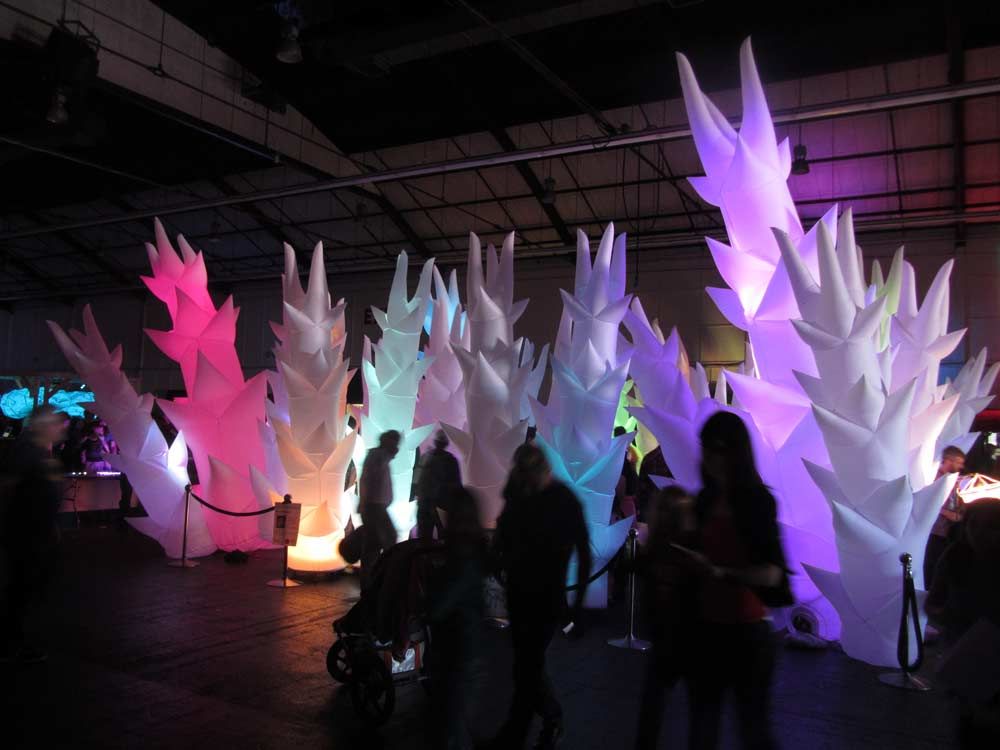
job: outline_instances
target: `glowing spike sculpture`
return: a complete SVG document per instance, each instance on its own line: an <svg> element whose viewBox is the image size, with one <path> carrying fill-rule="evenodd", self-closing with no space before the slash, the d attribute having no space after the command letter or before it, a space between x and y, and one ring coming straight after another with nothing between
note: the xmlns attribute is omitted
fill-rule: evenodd
<svg viewBox="0 0 1000 750"><path fill-rule="evenodd" d="M807 233L803 233L786 183L790 166L787 140L778 145L748 41L741 50L743 122L737 133L700 89L685 58L679 56L683 92L694 138L706 175L691 181L702 197L722 210L731 244L708 241L714 260L730 289L708 291L724 315L750 337L747 372L728 376L736 399L752 418L763 478L777 491L790 559L803 564L843 621L842 644L850 655L878 664L894 664L900 595L898 553L910 552L919 571L927 534L951 480L933 481L937 451L942 439L960 440L990 388L995 369L983 376L983 362L969 363L954 384L936 385L940 360L955 348L963 332L947 333L949 263L939 272L922 306L917 305L913 270L899 252L886 278L876 264L870 284L865 281L849 211L837 223L835 206ZM684 395L670 372L660 394L674 403ZM676 457L681 472L694 461L694 446ZM823 564L832 535L841 573L835 573L836 559ZM650 386L637 376L645 396Z"/></svg>
<svg viewBox="0 0 1000 750"><path fill-rule="evenodd" d="M512 232L506 237L499 257L494 246L487 247L485 277L483 269L483 254L479 237L470 234L467 277L467 326L469 330L469 350L452 346L463 374L467 425L463 427L443 422L442 426L462 457L464 483L476 491L481 503L480 516L484 526L493 527L503 507L502 489L508 473L513 453L524 441L529 420L525 413L529 397L535 397L547 363L548 347L543 348L536 364L533 360L531 343L513 337L513 325L526 309L529 300L513 301L513 270L514 236Z"/></svg>
<svg viewBox="0 0 1000 750"><path fill-rule="evenodd" d="M169 331L146 330L156 345L180 366L188 396L172 400L157 399L166 416L182 432L193 454L200 482L199 493L216 506L236 513L259 509L251 483L251 466L264 473L267 463L260 427L265 418L266 372L245 381L235 347L235 329L238 313L231 296L217 310L207 290L208 278L202 254L193 250L182 236L177 237L182 256L178 256L158 219L155 223L156 246L146 243L153 275L142 279L152 293L167 306L174 327ZM206 510L205 519L216 545L225 550L253 550L270 544L260 537L257 518L230 517Z"/></svg>
<svg viewBox="0 0 1000 750"><path fill-rule="evenodd" d="M83 311L84 331L71 330L68 336L58 324L48 320L48 325L67 360L94 393L94 401L88 407L107 422L119 445L120 454L106 456L107 460L118 470L125 473L147 512L147 517L126 519L134 528L158 541L168 556L177 558L181 556L184 516L184 489L188 482L187 466L188 454L183 434L179 432L169 448L161 431L151 416L153 397L149 394L138 395L121 369L122 351L120 346L109 352L88 304ZM192 501L188 521L187 556L192 557L205 556L215 551L216 546L208 532L201 507Z"/></svg>
<svg viewBox="0 0 1000 750"><path fill-rule="evenodd" d="M572 489L582 503L588 526L595 570L601 569L622 546L634 519L629 518L610 523L616 485L621 475L625 453L635 433L613 437L616 416L629 365L629 353L618 332L632 296L625 294L625 234L615 239L613 224L608 224L592 266L590 247L586 234L578 231L575 286L573 294L562 292L564 306L569 322L562 325L552 364L553 385L548 405L533 403L538 432L538 442L548 456L554 475ZM607 607L607 576L602 576L587 588L586 605L592 607ZM570 583L575 583L575 570L570 572Z"/></svg>
<svg viewBox="0 0 1000 750"><path fill-rule="evenodd" d="M399 452L390 465L394 499L388 508L400 539L406 539L415 522L415 503L409 502L417 447L434 431L434 424L414 426L414 418L420 381L434 360L432 356L420 356L420 337L431 297L430 290L433 261L429 260L424 264L414 298L408 298L407 285L408 257L404 251L398 256L386 312L372 307L375 319L382 331L382 338L374 346L366 337L362 370L365 395L365 406L360 419L360 434L368 450L377 445L381 434L389 430L401 432L402 440Z"/></svg>
<svg viewBox="0 0 1000 750"><path fill-rule="evenodd" d="M465 322L465 315L459 300L456 271L452 270L447 287L436 266L433 270L435 294L428 319L424 326L429 338L424 354L433 358L419 387L415 416L416 424L450 424L462 430L466 427L466 408L462 370L454 348L468 350L470 345L470 328ZM421 450L430 449L433 435L421 445Z"/></svg>
<svg viewBox="0 0 1000 750"><path fill-rule="evenodd" d="M285 271L283 275L283 324L272 326L279 342L275 352L281 388L271 390L284 396L267 406L285 476L287 490L303 507L297 545L289 548L289 567L300 571L329 572L345 567L337 549L351 512L353 499L344 492L346 471L355 447L356 433L347 429L346 391L353 374L343 356L346 340L344 301L332 307L321 242L314 249L307 288L302 290L294 250L285 244ZM254 469L254 486L260 503L280 501L280 493L269 487L264 477Z"/></svg>

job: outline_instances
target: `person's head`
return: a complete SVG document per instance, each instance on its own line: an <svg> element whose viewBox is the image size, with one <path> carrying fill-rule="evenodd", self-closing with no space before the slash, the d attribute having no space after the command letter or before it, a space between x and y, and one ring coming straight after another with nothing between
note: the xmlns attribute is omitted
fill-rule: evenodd
<svg viewBox="0 0 1000 750"><path fill-rule="evenodd" d="M401 440L401 434L395 430L389 430L381 434L379 441L379 447L383 449L393 458L399 451Z"/></svg>
<svg viewBox="0 0 1000 750"><path fill-rule="evenodd" d="M747 487L761 485L762 481L756 468L749 431L741 418L735 414L725 411L718 411L705 422L700 434L702 453L701 473L705 487L711 489L730 487Z"/></svg>
<svg viewBox="0 0 1000 750"><path fill-rule="evenodd" d="M624 426L619 425L614 427L613 434L614 437L619 437L626 434L626 430Z"/></svg>
<svg viewBox="0 0 1000 750"><path fill-rule="evenodd" d="M449 444L449 440L446 434L443 430L438 430L434 439L434 448L438 450L445 450Z"/></svg>
<svg viewBox="0 0 1000 750"><path fill-rule="evenodd" d="M57 414L55 410L49 405L43 405L34 411L27 426L27 432L36 443L49 445L57 443L63 439L65 434L62 415Z"/></svg>
<svg viewBox="0 0 1000 750"><path fill-rule="evenodd" d="M522 495L531 495L543 489L551 480L551 468L542 450L532 443L525 443L516 450L513 457L512 466L507 486L513 491Z"/></svg>
<svg viewBox="0 0 1000 750"><path fill-rule="evenodd" d="M526 431L525 444L534 444L536 438L537 432L537 426L529 425Z"/></svg>
<svg viewBox="0 0 1000 750"><path fill-rule="evenodd" d="M106 435L106 424L102 421L96 422L93 426L93 431L96 436L100 437Z"/></svg>
<svg viewBox="0 0 1000 750"><path fill-rule="evenodd" d="M693 499L686 490L676 484L662 489L651 498L647 511L650 538L659 541L674 541L682 535L693 531L695 523L693 513Z"/></svg>
<svg viewBox="0 0 1000 750"><path fill-rule="evenodd" d="M965 451L953 445L949 445L943 449L938 473L941 475L951 473L960 473L964 470L966 457Z"/></svg>

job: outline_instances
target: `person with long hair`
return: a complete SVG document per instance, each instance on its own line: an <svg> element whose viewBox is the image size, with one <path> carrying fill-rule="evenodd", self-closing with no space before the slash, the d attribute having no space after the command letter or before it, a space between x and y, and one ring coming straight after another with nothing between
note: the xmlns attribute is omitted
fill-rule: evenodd
<svg viewBox="0 0 1000 750"><path fill-rule="evenodd" d="M700 644L696 674L691 678L691 747L699 750L717 748L723 697L731 690L735 701L743 747L755 750L765 750L776 747L770 728L770 694L776 654L767 607L792 604L786 562L780 538L774 498L756 469L750 435L740 416L722 410L708 419L700 432L703 488L695 503L698 550L687 554L701 576L698 606Z"/></svg>
<svg viewBox="0 0 1000 750"><path fill-rule="evenodd" d="M506 721L489 747L516 750L524 746L534 715L540 715L544 723L535 748L553 748L563 735L562 711L546 671L546 651L557 629L564 620L567 572L571 556L576 552L578 575L572 617L575 635L580 633L580 619L591 563L589 535L580 502L569 488L552 478L551 469L542 450L533 444L527 443L516 449L510 474L504 490L505 506L497 524L495 545L501 570L506 577L507 601L513 650L514 695Z"/></svg>

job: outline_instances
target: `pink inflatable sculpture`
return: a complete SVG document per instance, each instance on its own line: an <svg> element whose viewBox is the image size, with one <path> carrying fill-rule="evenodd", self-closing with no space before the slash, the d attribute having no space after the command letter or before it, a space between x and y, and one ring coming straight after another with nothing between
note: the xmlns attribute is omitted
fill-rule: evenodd
<svg viewBox="0 0 1000 750"><path fill-rule="evenodd" d="M259 509L250 481L251 466L266 472L266 456L260 432L267 389L266 372L245 381L235 347L235 329L238 313L231 296L217 309L209 295L207 274L202 254L193 250L182 235L177 238L182 256L177 255L158 219L155 223L156 246L146 243L153 275L142 279L152 293L167 306L174 327L168 331L146 330L156 345L180 366L188 396L173 400L157 399L166 416L183 433L194 458L200 483L195 491L214 505L228 511L243 512ZM232 517L206 510L205 519L215 544L223 550L252 550L268 545L260 536L257 518Z"/></svg>

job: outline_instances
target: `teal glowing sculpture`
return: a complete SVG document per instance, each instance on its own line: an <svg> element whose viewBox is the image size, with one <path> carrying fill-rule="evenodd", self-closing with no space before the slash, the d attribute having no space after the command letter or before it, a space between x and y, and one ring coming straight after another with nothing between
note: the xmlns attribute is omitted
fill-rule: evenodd
<svg viewBox="0 0 1000 750"><path fill-rule="evenodd" d="M537 441L547 455L556 477L570 487L581 501L588 527L595 569L601 569L621 547L634 520L630 517L610 524L616 486L633 432L613 437L616 416L629 365L630 348L618 333L632 296L625 294L625 236L614 237L614 225L609 223L591 267L590 244L584 232L578 232L574 294L563 291L564 315L552 362L553 381L548 406L533 402L538 434ZM603 576L592 583L586 594L587 607L607 606L607 578ZM570 581L575 584L574 571L570 572Z"/></svg>
<svg viewBox="0 0 1000 750"><path fill-rule="evenodd" d="M380 435L389 430L396 430L403 436L399 452L390 465L394 499L389 507L389 514L401 539L406 538L415 522L415 504L409 501L417 447L433 432L434 424L415 425L414 418L420 381L434 361L432 356L420 357L420 338L431 297L430 290L433 260L425 261L413 299L408 297L407 286L408 258L404 251L398 256L386 312L372 307L375 319L382 331L382 338L374 345L366 336L362 364L365 404L360 416L360 433L367 450L377 445Z"/></svg>

